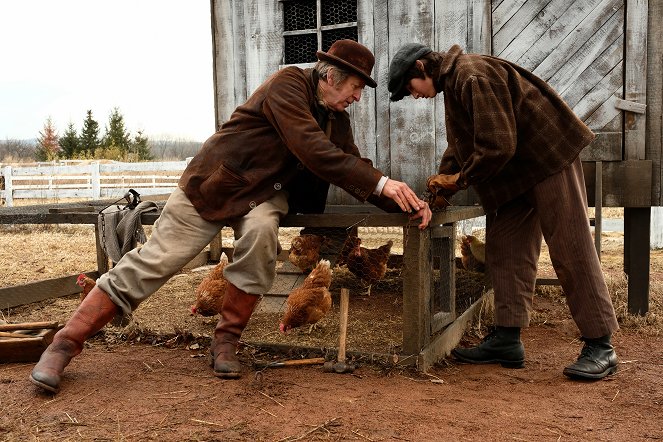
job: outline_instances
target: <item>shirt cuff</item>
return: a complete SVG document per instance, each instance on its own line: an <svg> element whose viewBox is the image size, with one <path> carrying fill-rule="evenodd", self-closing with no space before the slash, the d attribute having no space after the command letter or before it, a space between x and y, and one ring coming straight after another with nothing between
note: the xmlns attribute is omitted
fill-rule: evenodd
<svg viewBox="0 0 663 442"><path fill-rule="evenodd" d="M374 191L373 190L373 195L380 196L384 187L386 183L389 178L388 176L382 176L379 181Z"/></svg>

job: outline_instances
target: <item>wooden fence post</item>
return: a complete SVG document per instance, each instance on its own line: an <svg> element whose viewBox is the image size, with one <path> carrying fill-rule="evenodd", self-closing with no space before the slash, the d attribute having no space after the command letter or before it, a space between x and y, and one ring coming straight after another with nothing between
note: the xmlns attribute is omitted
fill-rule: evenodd
<svg viewBox="0 0 663 442"><path fill-rule="evenodd" d="M12 166L5 166L3 172L4 179L5 197L5 204L9 207L13 206L12 171Z"/></svg>
<svg viewBox="0 0 663 442"><path fill-rule="evenodd" d="M90 164L91 183L92 189L92 199L99 199L101 195L100 182L100 166L98 162L93 162L95 163Z"/></svg>

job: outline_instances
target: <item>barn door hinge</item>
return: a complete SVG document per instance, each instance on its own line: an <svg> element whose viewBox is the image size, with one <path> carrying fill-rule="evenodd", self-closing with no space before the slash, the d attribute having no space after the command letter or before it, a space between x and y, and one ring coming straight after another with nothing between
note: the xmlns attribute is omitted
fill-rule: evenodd
<svg viewBox="0 0 663 442"><path fill-rule="evenodd" d="M640 114L645 114L647 105L645 104L632 101L625 100L620 98L616 98L614 104L615 108L625 111Z"/></svg>

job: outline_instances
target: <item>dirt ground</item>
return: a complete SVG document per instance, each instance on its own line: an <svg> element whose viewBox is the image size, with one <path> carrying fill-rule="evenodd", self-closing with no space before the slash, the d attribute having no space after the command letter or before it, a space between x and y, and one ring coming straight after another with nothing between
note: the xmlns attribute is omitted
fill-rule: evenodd
<svg viewBox="0 0 663 442"><path fill-rule="evenodd" d="M0 441L106 440L110 441L347 440L372 441L401 440L582 441L663 440L663 349L662 316L663 251L651 251L651 312L644 318L628 316L625 311L625 282L620 272L623 235L605 234L602 261L622 328L613 338L620 360L618 374L597 382L577 382L562 376L562 368L575 359L582 345L559 288L542 288L535 298L531 326L522 332L528 360L524 369L465 365L446 358L425 374L387 360L360 360L353 374L325 374L320 366L259 369L255 361L309 356L304 353L270 353L246 344L239 355L247 368L241 380L221 380L213 377L205 354L216 319L188 315L193 289L206 272L189 271L175 277L135 312L133 324L125 328L111 326L91 340L66 370L59 395L46 394L27 380L34 363L0 364ZM58 271L73 253L61 251L64 241L77 250L74 268L59 275L93 268L94 252L83 245L90 240L76 230L48 230L35 242L35 232L0 231L4 252L13 257L11 264L3 258L3 286L21 283L31 269L34 280ZM396 274L369 297L353 296L350 308L349 349L382 354L398 353L400 339L402 303ZM243 339L280 344L303 343L331 356L338 329L335 309L313 333L303 329L285 337L277 333L278 312L255 312ZM66 297L24 306L1 312L7 321L66 320L76 306L76 297ZM462 346L476 343L491 321L488 311L464 336ZM548 269L545 255L540 263L543 274ZM27 250L33 243L40 243L40 251Z"/></svg>

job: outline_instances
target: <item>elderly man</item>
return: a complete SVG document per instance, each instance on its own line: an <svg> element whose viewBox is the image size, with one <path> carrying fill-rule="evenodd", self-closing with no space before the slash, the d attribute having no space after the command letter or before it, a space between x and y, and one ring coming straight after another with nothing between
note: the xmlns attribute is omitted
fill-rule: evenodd
<svg viewBox="0 0 663 442"><path fill-rule="evenodd" d="M371 75L375 57L367 48L352 40L338 40L325 52L317 51L318 62L313 69L285 68L270 76L213 136L207 140L182 175L178 189L172 193L147 243L125 255L114 268L100 277L96 285L46 350L32 372L30 380L47 391L58 392L64 367L82 350L84 341L98 331L118 313L130 313L205 247L225 225L232 226L235 236L233 262L226 267L224 274L229 283L211 347L215 377L238 378L242 367L236 357L236 346L260 296L270 289L275 275L279 220L289 212L310 213L323 212L330 182L339 186L361 201L368 201L386 210L409 212L413 219L421 219L420 228L425 228L432 217L430 210L405 183L390 179L372 166L371 161L361 157L353 139L349 116L345 109L360 98L365 85L377 86Z"/></svg>
<svg viewBox="0 0 663 442"><path fill-rule="evenodd" d="M436 174L430 177L427 184L433 195L434 205L445 207L453 193L472 185L477 192L487 215L486 244L486 263L494 290L496 330L475 347L454 349L453 355L461 361L478 364L499 363L508 367L524 367L525 353L519 331L528 325L536 278L537 266L543 237L548 245L553 265L563 288L572 315L582 335L584 346L577 360L562 371L571 378L600 379L617 371L617 358L611 342L611 334L619 328L589 228L584 180L579 153L595 136L548 84L525 69L506 60L478 54L464 54L456 44L446 52L435 52L418 42L404 45L395 55L390 66L388 89L394 102L409 94L416 98L432 98L443 91L448 144Z"/></svg>

